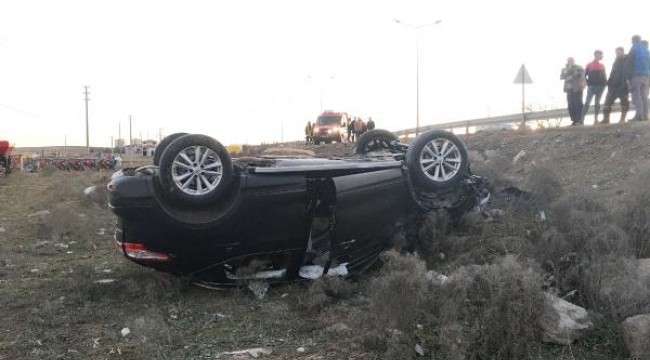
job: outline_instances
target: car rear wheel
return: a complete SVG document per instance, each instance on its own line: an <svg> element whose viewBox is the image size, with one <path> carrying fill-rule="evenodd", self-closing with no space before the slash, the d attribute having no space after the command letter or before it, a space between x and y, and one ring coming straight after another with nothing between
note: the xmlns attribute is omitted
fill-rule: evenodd
<svg viewBox="0 0 650 360"><path fill-rule="evenodd" d="M355 148L355 154L366 154L373 151L390 150L390 142L398 140L397 136L391 132L384 130L378 129L368 131L363 134L358 138Z"/></svg>
<svg viewBox="0 0 650 360"><path fill-rule="evenodd" d="M175 140L182 136L187 135L187 133L181 132L175 133L169 135L162 139L156 148L153 159L153 165L159 166L162 155L167 146Z"/></svg>
<svg viewBox="0 0 650 360"><path fill-rule="evenodd" d="M434 130L421 134L414 140L406 154L406 164L414 184L423 188L436 190L450 187L455 185L469 172L469 161L465 145L459 137L452 133L440 130Z"/></svg>
<svg viewBox="0 0 650 360"><path fill-rule="evenodd" d="M165 194L188 205L202 205L212 203L221 197L228 188L233 176L233 167L230 155L222 144L213 138L203 135L192 134L179 137L168 145L161 156L159 168L159 178L161 187Z"/></svg>

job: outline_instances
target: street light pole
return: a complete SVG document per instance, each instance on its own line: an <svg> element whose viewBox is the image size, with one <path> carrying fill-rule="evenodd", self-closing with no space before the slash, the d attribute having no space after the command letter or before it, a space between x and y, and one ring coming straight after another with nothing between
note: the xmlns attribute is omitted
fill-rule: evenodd
<svg viewBox="0 0 650 360"><path fill-rule="evenodd" d="M395 23L404 25L408 27L414 28L416 33L416 137L419 133L420 124L419 107L419 36L419 30L422 28L439 24L443 21L439 19L433 22L421 25L415 25L402 22L398 19L394 19Z"/></svg>
<svg viewBox="0 0 650 360"><path fill-rule="evenodd" d="M416 136L420 135L419 134L420 122L419 111L419 31L420 27L416 27Z"/></svg>

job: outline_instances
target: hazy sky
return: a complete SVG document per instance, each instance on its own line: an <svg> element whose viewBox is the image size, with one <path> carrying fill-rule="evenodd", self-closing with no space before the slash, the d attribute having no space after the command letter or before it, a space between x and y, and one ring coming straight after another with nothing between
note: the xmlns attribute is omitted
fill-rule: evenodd
<svg viewBox="0 0 650 360"><path fill-rule="evenodd" d="M539 109L566 105L559 73L569 55L583 65L590 61L595 48L605 51L604 63L609 72L616 45L629 49L632 34L650 37L650 4L643 0L613 2L540 0L490 1L294 0L184 1L0 0L0 139L8 139L18 146L60 145L66 136L68 145L85 145L84 85L90 85L90 146L109 146L111 137L118 138L118 125L122 124L122 137L128 138L128 115L133 117L133 136L149 138L180 131L209 134L226 144L301 139L305 122L316 119L322 107L374 119L379 127L396 130L415 126L416 62L416 29L395 23L394 18L416 26L442 20L440 24L419 29L420 69L420 124L425 124L515 113L521 109L521 87L512 83L519 68L524 62L535 84L526 86L526 102Z"/></svg>

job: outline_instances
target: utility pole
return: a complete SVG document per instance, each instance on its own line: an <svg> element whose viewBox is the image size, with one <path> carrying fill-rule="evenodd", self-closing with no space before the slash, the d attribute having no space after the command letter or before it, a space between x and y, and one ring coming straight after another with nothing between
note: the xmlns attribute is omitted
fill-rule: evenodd
<svg viewBox="0 0 650 360"><path fill-rule="evenodd" d="M129 117L129 134L130 138L129 145L131 145L133 144L132 129L132 119L130 114Z"/></svg>
<svg viewBox="0 0 650 360"><path fill-rule="evenodd" d="M85 112L86 132L86 142L87 152L90 153L89 140L89 123L88 108L89 94L88 90L89 86L84 86L85 104Z"/></svg>

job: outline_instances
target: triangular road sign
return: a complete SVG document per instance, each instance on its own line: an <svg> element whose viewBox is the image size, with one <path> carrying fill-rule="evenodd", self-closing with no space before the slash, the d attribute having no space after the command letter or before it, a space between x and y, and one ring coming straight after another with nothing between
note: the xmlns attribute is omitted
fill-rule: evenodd
<svg viewBox="0 0 650 360"><path fill-rule="evenodd" d="M523 64L518 72L514 81L515 84L531 84L533 83L532 79L526 69L524 64Z"/></svg>

